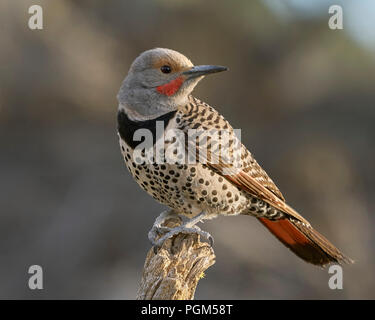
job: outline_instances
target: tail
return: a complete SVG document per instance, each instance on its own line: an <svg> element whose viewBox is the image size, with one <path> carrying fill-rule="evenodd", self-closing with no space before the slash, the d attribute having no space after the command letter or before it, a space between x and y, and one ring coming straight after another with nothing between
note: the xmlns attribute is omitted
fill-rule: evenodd
<svg viewBox="0 0 375 320"><path fill-rule="evenodd" d="M323 266L330 263L351 263L355 262L341 252L323 236L311 227L311 226L290 217L286 217L279 220L273 221L266 218L258 218L262 224L282 242L286 246L294 252L298 256L307 262L317 265Z"/></svg>

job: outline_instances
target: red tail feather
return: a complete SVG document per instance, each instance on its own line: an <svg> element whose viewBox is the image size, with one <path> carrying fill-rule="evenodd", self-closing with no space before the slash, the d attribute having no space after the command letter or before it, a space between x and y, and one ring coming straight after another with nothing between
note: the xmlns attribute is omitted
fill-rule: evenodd
<svg viewBox="0 0 375 320"><path fill-rule="evenodd" d="M260 222L286 246L292 250L297 255L306 261L318 265L324 265L331 262L342 263L340 262L352 263L353 261L345 256L323 236L311 227L297 220L288 218L281 219L276 221L272 221L265 218L259 218Z"/></svg>

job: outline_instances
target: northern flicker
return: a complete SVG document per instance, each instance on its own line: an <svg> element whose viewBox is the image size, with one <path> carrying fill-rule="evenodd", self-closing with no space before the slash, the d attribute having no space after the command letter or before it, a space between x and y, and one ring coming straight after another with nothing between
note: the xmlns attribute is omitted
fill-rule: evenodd
<svg viewBox="0 0 375 320"><path fill-rule="evenodd" d="M199 228L196 224L219 215L231 216L242 214L256 217L265 227L298 256L308 262L317 265L325 265L329 263L353 262L313 228L311 224L286 203L283 195L235 134L231 125L213 108L191 95L192 90L206 75L227 70L227 67L207 65L194 66L188 58L174 50L157 48L144 52L134 60L119 92L118 131L121 150L128 169L138 184L155 199L170 208L159 216L149 234L150 241L156 246L160 246L164 240L182 232L186 233L195 232L212 241L212 236ZM171 151L167 162L156 161L157 154L153 154L148 161L136 161L135 151L146 138L141 139L135 135L140 129L147 130L152 134L151 145L147 150L158 153L156 146L162 141L164 157L167 149ZM220 139L202 134L191 138L188 132L192 129L202 133L216 131L230 133L225 145L229 150L226 157L221 154L224 144L219 143ZM188 220L180 226L172 229L161 226L164 221L174 215L184 216ZM158 124L162 126L164 134L157 133ZM156 235L161 232L165 234L156 241ZM193 157L204 161L188 162ZM140 155L145 156L147 148L143 148ZM183 136L184 140L179 139L178 133ZM177 132L168 136L168 132ZM205 156L199 158L200 153Z"/></svg>

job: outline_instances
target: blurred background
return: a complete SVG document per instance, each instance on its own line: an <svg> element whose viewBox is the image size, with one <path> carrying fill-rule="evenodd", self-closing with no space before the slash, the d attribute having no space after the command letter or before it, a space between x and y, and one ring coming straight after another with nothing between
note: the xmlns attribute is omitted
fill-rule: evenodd
<svg viewBox="0 0 375 320"><path fill-rule="evenodd" d="M344 290L329 290L329 271L305 263L280 244L260 223L250 217L218 218L203 225L215 238L216 264L207 271L196 292L196 299L375 299L375 165L375 81L375 1L306 1L302 0L234 1L194 0L122 1L76 0L51 1L1 0L0 6L0 294L0 298L61 299L131 299L135 298L146 253L151 248L146 236L156 216L164 209L137 186L124 166L116 135L117 92L130 64L141 51L156 47L166 47L182 52L197 64L218 64L228 66L230 71L206 79L196 88L194 95L214 106L237 128L242 128L242 139L282 191L289 203L306 217L324 235L357 262L344 268ZM44 289L31 291L27 286L29 265L42 265L44 272ZM44 29L32 31L28 27L28 9L33 3L43 6ZM341 4L344 14L344 30L330 30L328 9L331 4Z"/></svg>

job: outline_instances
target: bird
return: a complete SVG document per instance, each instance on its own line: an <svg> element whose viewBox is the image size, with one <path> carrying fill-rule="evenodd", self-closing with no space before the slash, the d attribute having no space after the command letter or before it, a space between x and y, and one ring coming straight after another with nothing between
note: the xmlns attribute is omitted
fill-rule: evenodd
<svg viewBox="0 0 375 320"><path fill-rule="evenodd" d="M207 75L226 71L227 67L215 65L195 65L184 55L174 50L163 48L155 48L143 52L133 61L117 95L119 104L117 116L117 128L121 152L128 170L139 186L156 200L168 208L157 217L147 237L156 248L160 247L164 241L180 233L196 233L213 243L213 237L207 232L198 227L197 223L220 216L230 216L243 215L255 217L282 243L299 257L311 264L322 266L332 263L350 263L354 261L346 256L328 240L312 227L310 223L287 203L282 193L244 145L229 122L215 109L192 95L193 88ZM179 226L172 228L164 227L163 222L172 217L182 217L183 221Z"/></svg>

